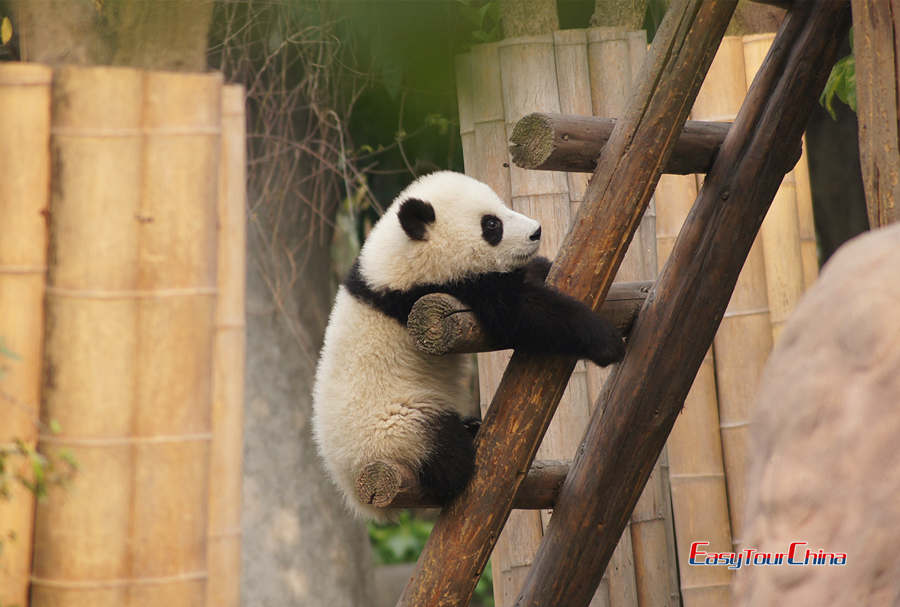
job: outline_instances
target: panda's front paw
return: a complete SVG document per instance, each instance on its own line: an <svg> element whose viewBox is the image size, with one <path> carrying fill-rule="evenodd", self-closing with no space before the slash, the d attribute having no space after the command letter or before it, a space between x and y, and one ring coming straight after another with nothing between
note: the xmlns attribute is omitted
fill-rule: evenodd
<svg viewBox="0 0 900 607"><path fill-rule="evenodd" d="M588 357L591 361L600 366L605 366L622 360L625 354L625 344L621 335L615 327L604 319L597 318L592 327L588 348Z"/></svg>

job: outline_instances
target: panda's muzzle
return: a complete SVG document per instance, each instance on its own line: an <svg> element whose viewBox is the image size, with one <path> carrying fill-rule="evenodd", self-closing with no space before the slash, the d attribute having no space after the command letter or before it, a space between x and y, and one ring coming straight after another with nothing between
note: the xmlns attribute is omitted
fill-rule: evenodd
<svg viewBox="0 0 900 607"><path fill-rule="evenodd" d="M532 241L539 241L541 237L541 226L537 226L539 227L530 235L529 239Z"/></svg>

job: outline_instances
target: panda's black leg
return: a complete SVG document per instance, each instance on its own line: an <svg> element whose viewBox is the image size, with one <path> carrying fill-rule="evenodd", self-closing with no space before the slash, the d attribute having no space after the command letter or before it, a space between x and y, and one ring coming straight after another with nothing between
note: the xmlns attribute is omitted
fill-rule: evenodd
<svg viewBox="0 0 900 607"><path fill-rule="evenodd" d="M473 438L476 436L480 428L481 423L481 419L474 417L466 417L462 419L462 423L469 432Z"/></svg>
<svg viewBox="0 0 900 607"><path fill-rule="evenodd" d="M465 487L472 475L474 467L474 452L473 435L465 421L456 412L446 412L437 416L432 427L432 450L428 458L422 463L419 473L420 485L427 494L431 495L442 505L460 493Z"/></svg>

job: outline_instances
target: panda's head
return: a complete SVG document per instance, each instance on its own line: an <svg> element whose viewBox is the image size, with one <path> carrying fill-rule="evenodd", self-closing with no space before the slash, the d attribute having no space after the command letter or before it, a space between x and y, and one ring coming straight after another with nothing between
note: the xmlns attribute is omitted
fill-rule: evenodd
<svg viewBox="0 0 900 607"><path fill-rule="evenodd" d="M415 181L400 194L372 230L360 254L360 271L371 287L405 290L420 284L440 284L471 275L489 272L507 272L523 266L539 248L541 228L538 222L507 207L490 187L470 177L455 172L443 171L430 174Z"/></svg>

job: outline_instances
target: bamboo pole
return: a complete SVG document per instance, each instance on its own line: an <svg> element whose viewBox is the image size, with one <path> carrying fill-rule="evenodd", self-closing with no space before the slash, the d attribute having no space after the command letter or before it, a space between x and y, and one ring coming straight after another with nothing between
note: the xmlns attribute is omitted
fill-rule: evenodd
<svg viewBox="0 0 900 607"><path fill-rule="evenodd" d="M760 233L764 252L766 283L773 337L773 343L777 341L781 329L803 293L804 281L795 178L793 171L786 175L766 216ZM748 87L763 61L775 35L774 33L748 35L742 36L746 79L746 86Z"/></svg>
<svg viewBox="0 0 900 607"><path fill-rule="evenodd" d="M50 85L51 69L38 64L0 63L0 216L0 343L18 359L0 358L0 447L11 447L14 440L20 440L33 449L37 441L41 375L41 350L43 335L43 303L46 266L47 229L46 221L49 190ZM0 499L0 605L27 605L28 583L31 562L34 495L13 479L17 473L30 477L30 462L11 458L7 462L11 494Z"/></svg>
<svg viewBox="0 0 900 607"><path fill-rule="evenodd" d="M735 6L731 4L687 0L671 7L657 35L628 109L604 150L577 216L548 277L548 283L597 309L604 298L647 205L660 170L666 162L704 74ZM398 603L400 607L466 603L471 597L475 583L510 512L512 501L566 386L576 361L517 352L508 365L476 439L475 475L461 495L443 510ZM632 147L648 153L639 155L624 153ZM592 596L599 577L591 585Z"/></svg>
<svg viewBox="0 0 900 607"><path fill-rule="evenodd" d="M727 552L732 550L731 534L721 446L713 353L711 347L704 357L692 386L685 399L684 406L674 425L667 443L669 459L672 502L677 548L682 604L686 607L701 607L727 605L730 600L731 570L724 567L694 567L687 564L692 541L707 541L711 551ZM658 259L660 272L674 247L675 240L697 196L696 180L691 176L662 175L656 190Z"/></svg>
<svg viewBox="0 0 900 607"><path fill-rule="evenodd" d="M603 390L607 402L602 415L593 415L587 434L558 497L554 516L516 605L523 607L563 604L572 607L587 605L606 565L615 542L661 450L728 303L728 297L779 183L799 155L803 129L838 53L839 44L850 27L849 3L799 3L787 16L760 74L755 80L660 277L634 329L628 351ZM654 47L677 10L674 4L654 42ZM724 24L709 32L712 36L724 30ZM646 369L654 369L652 380L647 378ZM599 167L605 166L608 157L605 153Z"/></svg>
<svg viewBox="0 0 900 607"><path fill-rule="evenodd" d="M214 366L211 426L212 430L209 489L209 511L207 549L209 580L207 590L207 606L212 607L236 607L240 606L242 457L243 451L243 408L245 347L245 217L246 211L245 188L245 132L244 91L241 85L229 85L222 88L222 127L218 201L218 296L216 306L216 326L213 346Z"/></svg>
<svg viewBox="0 0 900 607"><path fill-rule="evenodd" d="M803 272L804 292L815 282L819 272L819 260L813 209L806 140L804 136L803 148L800 159L794 169L798 214L798 222Z"/></svg>
<svg viewBox="0 0 900 607"><path fill-rule="evenodd" d="M556 57L552 33L538 36L508 39L499 43L500 68L507 141L520 117L536 109L558 112L560 95L556 72ZM510 170L512 208L539 221L543 227L539 254L553 259L570 226L571 212L566 174L556 172L533 172L513 165ZM517 516L508 522L503 533L514 539L506 544L505 558L494 558L494 573L500 572L504 579L503 591L498 597L497 607L512 605L539 544L549 512L544 510ZM569 461L588 418L583 384L571 381L561 400L558 411L538 449L538 459Z"/></svg>
<svg viewBox="0 0 900 607"><path fill-rule="evenodd" d="M66 490L37 506L32 607L169 605L186 607L205 604L207 508L216 252L215 219L219 141L221 76L144 72L129 69L65 67L55 73L53 96L51 227L42 421L58 420L63 434L40 437L42 447L67 447L79 463L79 474Z"/></svg>
<svg viewBox="0 0 900 607"><path fill-rule="evenodd" d="M750 250L715 338L714 357L719 404L719 417L730 513L732 540L736 546L740 543L743 520L744 481L748 452L748 424L750 409L761 372L772 346L772 334L769 316L765 266L761 238L757 237ZM693 118L704 120L732 120L740 107L746 92L743 44L740 37L730 36L723 39L693 108Z"/></svg>
<svg viewBox="0 0 900 607"><path fill-rule="evenodd" d="M555 68L559 95L560 111L572 115L591 116L593 109L592 102L587 30L554 31ZM624 534L616 553L616 563L603 577L592 599L591 607L608 607L612 605L629 605L618 597L633 595L633 563L631 542L628 534ZM575 366L569 385L585 389L586 393L580 392L577 397L585 399L583 416L572 420L577 426L569 430L574 436L573 445L577 444L593 408L594 400L591 396L588 371L589 363L580 360ZM584 197L590 175L568 172L566 176L568 184L569 212L569 228ZM545 513L543 521L545 528L549 521L549 517Z"/></svg>
<svg viewBox="0 0 900 607"><path fill-rule="evenodd" d="M661 467L667 460L664 452L653 471L649 482L631 517L630 530L633 551L635 600L623 604L665 605L677 599L677 580L669 573L675 571L674 539L669 540L672 520L667 474L662 474ZM642 31L628 32L616 27L598 27L588 31L591 76L593 115L617 117L624 112L632 85L646 54L646 33ZM651 200L616 276L617 281L655 280L657 270L656 243L656 218L655 201ZM591 382L598 386L602 381L598 378ZM592 368L588 373L598 373L600 369ZM604 379L608 372L601 372Z"/></svg>
<svg viewBox="0 0 900 607"><path fill-rule="evenodd" d="M503 113L503 96L500 86L500 54L496 43L475 45L470 52L457 61L457 84L460 125L466 173L488 184L506 204L510 204L509 167L503 165L507 163L506 140L506 124ZM487 410L510 356L511 352L507 351L478 354L478 388L482 418ZM516 539L501 533L491 563L494 585L494 599L501 605L504 596L514 593L519 586L513 574L501 571L500 563L510 563L509 544ZM510 516L510 524L536 521L534 513L517 511Z"/></svg>

